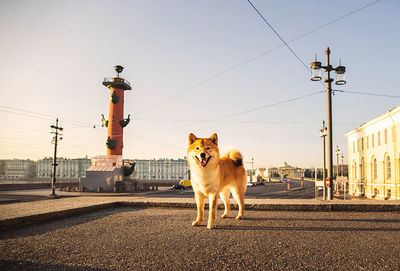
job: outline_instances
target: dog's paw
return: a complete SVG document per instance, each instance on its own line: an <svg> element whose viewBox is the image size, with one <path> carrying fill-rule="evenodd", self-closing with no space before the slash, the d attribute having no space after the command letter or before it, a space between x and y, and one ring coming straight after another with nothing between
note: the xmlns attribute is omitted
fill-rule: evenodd
<svg viewBox="0 0 400 271"><path fill-rule="evenodd" d="M195 220L192 224L192 226L197 226L201 225L201 221L196 220L196 222Z"/></svg>
<svg viewBox="0 0 400 271"><path fill-rule="evenodd" d="M215 223L208 223L207 228L210 229L214 229L215 227Z"/></svg>
<svg viewBox="0 0 400 271"><path fill-rule="evenodd" d="M238 220L242 220L243 218L243 216L241 215L237 215L235 219Z"/></svg>
<svg viewBox="0 0 400 271"><path fill-rule="evenodd" d="M229 215L224 213L221 217L223 218L227 218L228 216Z"/></svg>

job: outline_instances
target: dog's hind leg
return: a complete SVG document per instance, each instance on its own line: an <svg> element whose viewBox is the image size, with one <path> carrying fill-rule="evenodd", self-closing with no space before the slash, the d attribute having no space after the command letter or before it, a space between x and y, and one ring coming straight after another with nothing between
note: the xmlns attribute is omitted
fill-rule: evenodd
<svg viewBox="0 0 400 271"><path fill-rule="evenodd" d="M229 202L230 191L228 190L223 190L219 195L222 200L223 200L225 208L223 215L220 217L224 218L228 217L230 212L230 200Z"/></svg>
<svg viewBox="0 0 400 271"><path fill-rule="evenodd" d="M192 224L192 226L196 226L200 225L203 219L204 213L204 195L200 192L195 191L195 196L197 208L197 218Z"/></svg>
<svg viewBox="0 0 400 271"><path fill-rule="evenodd" d="M244 215L244 201L245 189L244 191L240 190L242 189L236 188L232 190L232 192L233 196L237 203L238 203L239 207L238 215L236 216L236 220L238 220L243 219Z"/></svg>

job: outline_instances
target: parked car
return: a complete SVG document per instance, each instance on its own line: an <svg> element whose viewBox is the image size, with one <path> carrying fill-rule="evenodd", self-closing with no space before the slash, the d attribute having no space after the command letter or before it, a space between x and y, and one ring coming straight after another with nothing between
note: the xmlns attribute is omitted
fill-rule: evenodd
<svg viewBox="0 0 400 271"><path fill-rule="evenodd" d="M174 184L171 189L174 189L179 190L177 189L182 190L187 188L187 187L178 183L179 184Z"/></svg>
<svg viewBox="0 0 400 271"><path fill-rule="evenodd" d="M249 182L247 183L247 187L252 187L256 185L255 183Z"/></svg>
<svg viewBox="0 0 400 271"><path fill-rule="evenodd" d="M181 180L179 184L182 185L184 185L187 189L187 187L191 187L191 181L189 180L183 179L185 180Z"/></svg>

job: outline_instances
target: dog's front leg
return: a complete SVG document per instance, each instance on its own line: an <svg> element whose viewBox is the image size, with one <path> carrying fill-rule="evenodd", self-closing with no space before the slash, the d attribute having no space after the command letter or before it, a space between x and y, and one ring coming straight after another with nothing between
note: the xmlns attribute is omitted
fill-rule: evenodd
<svg viewBox="0 0 400 271"><path fill-rule="evenodd" d="M196 226L200 225L203 219L204 213L204 196L201 192L195 191L195 196L197 207L197 218L192 224L192 226Z"/></svg>
<svg viewBox="0 0 400 271"><path fill-rule="evenodd" d="M213 193L209 194L209 218L207 228L210 229L215 228L215 222L217 205L218 197L218 193Z"/></svg>

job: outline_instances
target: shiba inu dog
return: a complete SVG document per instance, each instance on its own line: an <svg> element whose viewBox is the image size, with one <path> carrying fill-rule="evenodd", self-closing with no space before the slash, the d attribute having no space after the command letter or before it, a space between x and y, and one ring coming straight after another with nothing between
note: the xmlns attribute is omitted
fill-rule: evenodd
<svg viewBox="0 0 400 271"><path fill-rule="evenodd" d="M207 227L210 229L215 228L215 223L218 195L223 201L226 208L221 218L225 218L229 215L230 209L229 197L231 192L239 206L239 210L236 219L238 220L243 218L244 208L244 197L246 190L246 173L244 168L242 155L237 151L232 151L221 157L219 151L217 134L213 134L208 138L198 138L190 132L189 137L189 145L187 154L191 175L191 182L195 195L197 207L197 218L192 224L193 227L201 224L204 214L204 201L205 197L209 197L209 217Z"/></svg>

